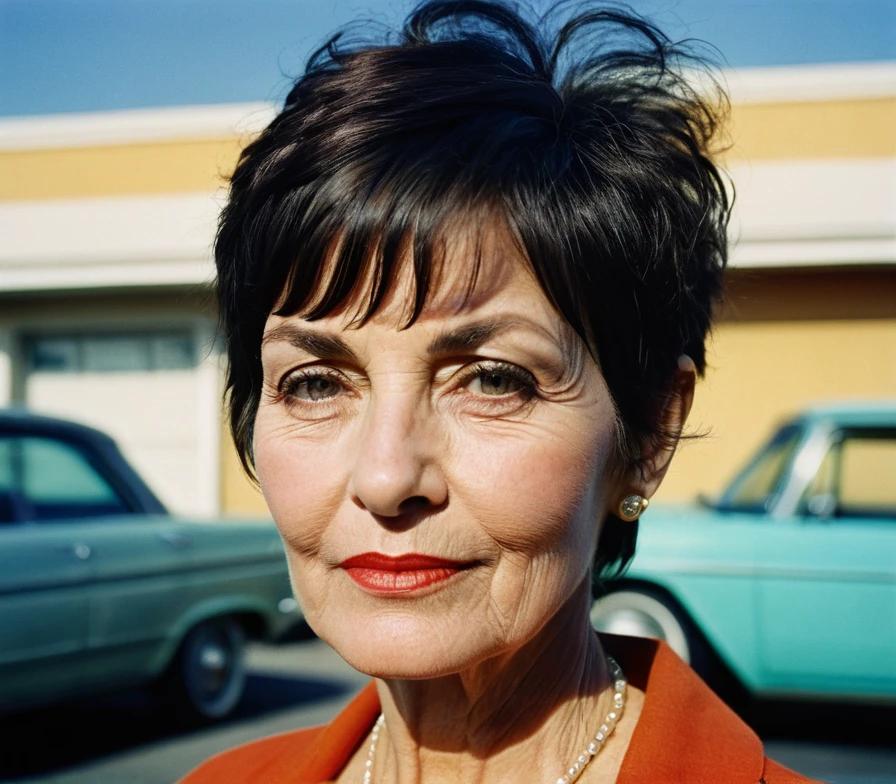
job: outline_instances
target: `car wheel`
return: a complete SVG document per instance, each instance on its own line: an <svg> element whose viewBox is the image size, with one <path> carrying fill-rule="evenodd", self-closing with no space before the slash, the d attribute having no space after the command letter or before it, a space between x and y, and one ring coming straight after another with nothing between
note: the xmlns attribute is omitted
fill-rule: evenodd
<svg viewBox="0 0 896 784"><path fill-rule="evenodd" d="M624 589L604 595L593 602L590 615L592 624L596 630L615 634L663 639L685 662L694 665L697 642L676 608L672 607L670 602L644 590Z"/></svg>
<svg viewBox="0 0 896 784"><path fill-rule="evenodd" d="M224 718L233 711L241 699L244 691L246 676L244 657L245 635L239 623L232 618L223 617L203 622L192 629L183 640L172 673L175 700L182 711L182 718L188 720L209 721Z"/></svg>
<svg viewBox="0 0 896 784"><path fill-rule="evenodd" d="M624 635L663 639L731 707L744 716L752 703L749 693L712 648L695 625L674 602L658 591L652 591L648 588L630 586L601 597L594 601L591 611L592 625L599 631Z"/></svg>

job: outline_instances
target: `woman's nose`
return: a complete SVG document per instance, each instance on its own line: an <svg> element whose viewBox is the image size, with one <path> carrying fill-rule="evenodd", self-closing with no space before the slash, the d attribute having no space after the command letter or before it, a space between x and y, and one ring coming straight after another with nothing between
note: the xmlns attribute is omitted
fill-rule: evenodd
<svg viewBox="0 0 896 784"><path fill-rule="evenodd" d="M443 505L447 499L447 485L440 468L439 456L429 430L426 415L408 401L394 400L371 404L356 454L349 488L356 503L377 516L395 517Z"/></svg>

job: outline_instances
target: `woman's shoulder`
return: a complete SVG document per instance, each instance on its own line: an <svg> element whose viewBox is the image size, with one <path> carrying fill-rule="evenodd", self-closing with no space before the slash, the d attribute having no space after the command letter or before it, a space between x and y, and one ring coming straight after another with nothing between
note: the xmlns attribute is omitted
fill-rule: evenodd
<svg viewBox="0 0 896 784"><path fill-rule="evenodd" d="M245 784L267 784L274 779L274 772L287 755L291 756L302 752L311 746L323 730L323 727L312 727L286 732L256 740L224 751L206 760L180 780L178 784L221 784L225 782L241 782Z"/></svg>
<svg viewBox="0 0 896 784"><path fill-rule="evenodd" d="M370 681L343 709L335 718L326 725L292 731L254 741L223 752L205 761L181 780L178 784L280 784L306 782L325 782L335 779L379 715L379 702L374 681Z"/></svg>

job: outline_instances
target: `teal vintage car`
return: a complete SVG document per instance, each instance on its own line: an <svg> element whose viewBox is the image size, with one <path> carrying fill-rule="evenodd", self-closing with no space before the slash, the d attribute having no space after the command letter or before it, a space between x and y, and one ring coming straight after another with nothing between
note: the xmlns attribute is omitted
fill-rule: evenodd
<svg viewBox="0 0 896 784"><path fill-rule="evenodd" d="M182 718L205 720L221 719L236 708L245 685L244 642L247 637L278 638L301 620L293 597L282 543L272 521L195 521L170 515L105 434L78 424L0 408L0 714L80 696L144 685L154 685Z"/></svg>
<svg viewBox="0 0 896 784"><path fill-rule="evenodd" d="M593 603L592 622L602 630L663 638L710 681L722 671L754 696L896 701L896 400L883 402L818 405L782 425L717 498L693 505L652 507L641 520L637 554L624 578L614 583Z"/></svg>

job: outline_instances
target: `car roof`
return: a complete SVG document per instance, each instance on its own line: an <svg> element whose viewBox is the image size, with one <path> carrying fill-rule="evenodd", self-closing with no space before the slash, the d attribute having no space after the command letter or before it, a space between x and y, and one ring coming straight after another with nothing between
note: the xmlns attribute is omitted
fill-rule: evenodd
<svg viewBox="0 0 896 784"><path fill-rule="evenodd" d="M86 425L69 420L35 413L21 407L0 407L0 428L26 432L60 436L95 442L112 442L111 437L101 431Z"/></svg>
<svg viewBox="0 0 896 784"><path fill-rule="evenodd" d="M804 421L815 422L832 422L844 426L862 426L867 427L896 425L896 398L892 399L831 401L820 402L809 406L800 413L798 418Z"/></svg>

